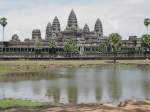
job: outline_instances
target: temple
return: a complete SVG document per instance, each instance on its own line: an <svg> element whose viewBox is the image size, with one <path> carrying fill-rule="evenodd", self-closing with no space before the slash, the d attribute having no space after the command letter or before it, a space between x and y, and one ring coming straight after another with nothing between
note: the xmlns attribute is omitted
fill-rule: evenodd
<svg viewBox="0 0 150 112"><path fill-rule="evenodd" d="M79 49L79 56L92 56L99 55L98 46L99 48L100 43L106 43L108 39L108 37L103 35L103 27L102 22L98 17L96 20L94 24L94 29L90 29L88 25L89 24L85 24L83 28L79 28L77 17L73 9L72 9L69 15L66 27L63 31L61 28L61 24L58 17L56 16L53 21L53 23L49 22L46 27L45 38L42 38L40 29L34 29L32 32L32 38L27 38L23 41L20 40L18 35L16 34L13 35L10 41L4 42L0 42L0 51L7 56L18 56L22 57L27 56L31 57L34 56L35 52L37 52L37 45L41 46L39 48L42 55L40 56L48 56L50 50L49 45L49 41L50 39L55 41L57 46L55 49L57 56L64 56L64 47L67 40L71 39L75 41ZM120 53L131 53L133 52L137 54L140 54L140 52L143 52L141 47L141 43L140 39L135 36L131 36L130 35L129 40L124 40L122 41L122 45ZM36 44L39 40L40 44ZM109 48L105 51L109 52Z"/></svg>

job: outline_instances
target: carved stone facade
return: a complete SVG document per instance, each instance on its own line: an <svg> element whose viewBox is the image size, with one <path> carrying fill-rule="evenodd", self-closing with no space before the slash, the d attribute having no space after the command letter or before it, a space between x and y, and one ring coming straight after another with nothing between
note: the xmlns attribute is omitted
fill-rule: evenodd
<svg viewBox="0 0 150 112"><path fill-rule="evenodd" d="M100 19L97 19L95 23L94 30L92 31L90 31L90 29L88 25L86 23L83 29L81 28L79 28L78 21L75 13L72 9L71 11L68 18L67 25L64 31L63 30L62 32L60 27L61 27L58 17L56 16L53 21L52 26L49 22L46 28L45 40L52 39L53 39L58 43L57 45L62 47L68 39L74 39L72 40L76 41L77 44L80 48L82 45L82 48L84 43L84 47L88 47L92 45L93 46L97 46L98 43L99 45L100 39L104 39L103 34L103 30L102 23Z"/></svg>
<svg viewBox="0 0 150 112"><path fill-rule="evenodd" d="M49 40L51 39L55 41L57 47L56 48L57 53L60 54L64 53L64 46L67 40L72 39L75 41L79 49L80 56L93 55L93 53L97 54L100 52L97 50L100 44L100 43L104 43L107 42L107 36L103 36L103 26L101 20L98 18L95 23L94 29L92 31L89 27L88 24L85 24L83 28L79 28L78 21L75 12L72 10L69 15L66 27L64 30L61 30L61 25L59 20L57 16L54 19L52 23L52 24L49 22L46 27L45 37L44 39L42 38L40 29L34 29L32 32L32 37L31 39L27 38L23 41L20 41L19 36L16 34L13 35L11 40L7 42L0 42L0 51L5 51L5 56L7 53L10 54L10 52L15 55L18 54L23 56L26 54L30 55L34 55L37 46L36 45L36 41L39 40L40 40L40 49L42 50L43 54L48 54L50 50L49 45ZM141 43L140 39L135 36L131 36L130 38L129 36L129 40L123 40L122 43L121 52L123 53L127 53L131 51L138 52L143 52L141 47Z"/></svg>

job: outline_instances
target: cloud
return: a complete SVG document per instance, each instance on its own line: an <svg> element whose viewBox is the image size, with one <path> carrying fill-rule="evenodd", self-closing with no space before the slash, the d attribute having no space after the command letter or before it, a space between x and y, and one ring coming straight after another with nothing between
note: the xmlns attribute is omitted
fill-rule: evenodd
<svg viewBox="0 0 150 112"><path fill-rule="evenodd" d="M118 32L124 37L122 38L126 38L130 35L140 35L144 33L145 33L145 28L143 24L143 19L147 17L150 17L150 10L149 6L150 2L149 0L123 0L125 1L117 0L78 0L74 1L68 0L62 0L58 1L54 0L36 0L36 4L34 0L0 0L0 16L6 16L8 19L8 25L6 28L6 40L10 40L12 34L14 33L18 33L22 41L25 38L31 38L31 33L34 28L40 28L42 32L42 36L44 39L45 29L46 26L49 21L52 22L54 17L57 15L61 23L61 26L62 30L66 27L68 16L72 8L73 9L74 9L76 13L78 20L80 28L82 28L83 27L85 23L89 24L91 30L93 30L96 19L99 18L102 20L104 29L104 34L107 35L113 32ZM0 34L0 39L2 39L1 35ZM0 28L0 32L2 31Z"/></svg>

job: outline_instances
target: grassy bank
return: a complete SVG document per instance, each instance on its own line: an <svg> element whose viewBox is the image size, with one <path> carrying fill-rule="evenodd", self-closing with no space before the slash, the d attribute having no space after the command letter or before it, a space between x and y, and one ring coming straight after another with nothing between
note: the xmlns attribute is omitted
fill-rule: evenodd
<svg viewBox="0 0 150 112"><path fill-rule="evenodd" d="M34 106L35 107L27 106L28 107L24 106L15 106L14 108L14 106L10 108L6 108L0 109L1 112L136 112L134 111L139 112L149 112L150 105L150 101L136 101L128 100L130 101L120 102L119 105L115 106L111 104L73 104L69 105L71 104L65 105L47 105L43 107L42 105L42 107Z"/></svg>
<svg viewBox="0 0 150 112"><path fill-rule="evenodd" d="M77 67L82 65L86 66L84 65L102 65L107 63L105 61L91 60L64 60L58 61L52 60L48 61L50 60L44 61L33 61L21 60L19 61L0 61L0 72L4 73L15 72L15 73L17 72L21 73L19 72L29 72L38 71L43 72L43 71L45 72L49 70L49 68L65 67Z"/></svg>
<svg viewBox="0 0 150 112"><path fill-rule="evenodd" d="M37 65L35 66L44 65L85 65L89 64L87 65L94 64L106 64L110 63L108 64L113 64L113 61L111 60L51 60L41 61L37 61L21 60L17 61L19 60L15 61L0 61L0 65ZM118 63L125 64L129 64L127 63L132 64L150 64L150 60L118 60L117 63L120 64Z"/></svg>
<svg viewBox="0 0 150 112"><path fill-rule="evenodd" d="M49 68L66 67L89 67L100 66L109 65L113 64L113 61L111 60L56 60L38 61L21 60L17 61L0 61L0 72L6 73L11 72L29 72L38 71L42 72L48 70L49 70ZM117 62L118 66L119 64L130 65L150 65L150 60L118 60Z"/></svg>
<svg viewBox="0 0 150 112"><path fill-rule="evenodd" d="M38 107L46 105L46 103L36 102L31 101L27 100L13 99L2 99L4 100L0 100L0 108L2 109L14 107Z"/></svg>

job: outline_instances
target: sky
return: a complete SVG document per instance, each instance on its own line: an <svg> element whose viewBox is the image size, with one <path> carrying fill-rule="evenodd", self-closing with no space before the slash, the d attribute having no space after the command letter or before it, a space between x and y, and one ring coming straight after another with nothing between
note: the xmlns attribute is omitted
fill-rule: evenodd
<svg viewBox="0 0 150 112"><path fill-rule="evenodd" d="M5 33L5 40L10 40L12 35L15 33L17 33L22 41L26 38L30 38L31 40L32 30L35 29L40 29L42 33L42 38L45 38L45 32L48 22L52 22L55 16L58 16L59 20L61 24L61 28L63 31L66 27L69 14L72 9L74 10L77 16L78 22L80 28L83 28L84 24L88 24L90 28L91 32L94 28L94 25L97 18L100 18L102 22L105 36L109 35L111 33L118 33L124 38L122 39L127 39L129 35L130 36L134 36L135 35L140 36L145 33L146 33L146 29L143 23L144 19L145 18L150 17L150 0L0 0L0 17L6 17L8 20L8 25L6 26ZM2 27L0 27L0 40L2 40Z"/></svg>

